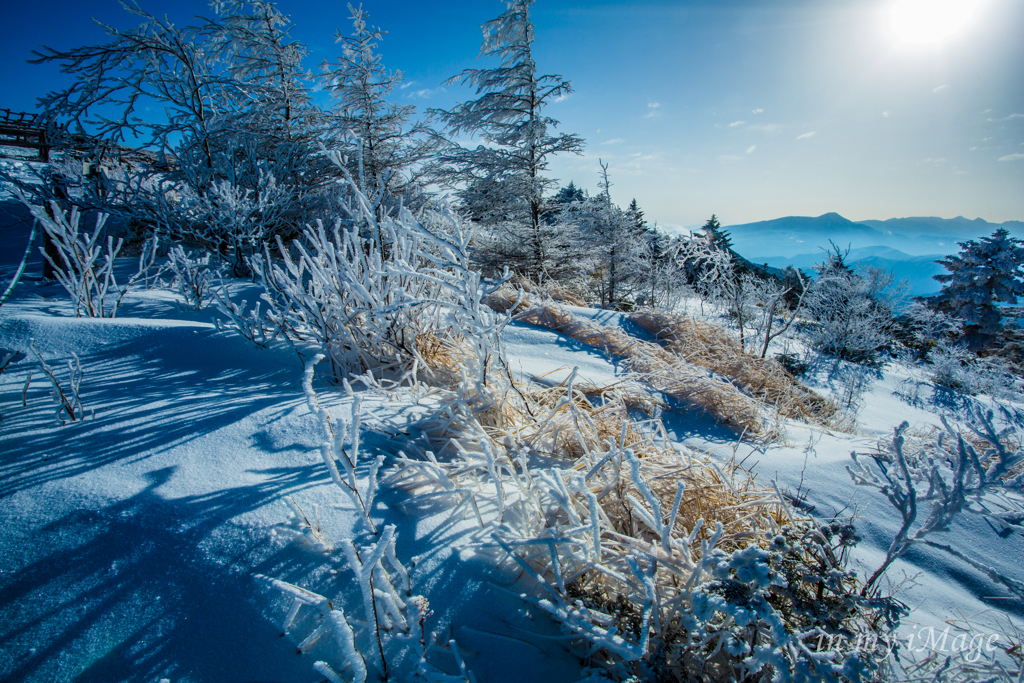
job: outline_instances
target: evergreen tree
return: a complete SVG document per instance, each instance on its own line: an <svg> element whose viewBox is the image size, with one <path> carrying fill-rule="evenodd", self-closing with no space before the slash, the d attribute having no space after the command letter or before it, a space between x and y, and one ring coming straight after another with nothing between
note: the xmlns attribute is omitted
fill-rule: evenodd
<svg viewBox="0 0 1024 683"><path fill-rule="evenodd" d="M608 178L608 165L599 160L601 170L600 193L595 197L571 203L563 213L562 223L572 233L579 237L581 254L589 263L589 273L592 289L598 294L602 306L620 306L642 273L643 235L637 230L635 219L611 201L610 192L611 183Z"/></svg>
<svg viewBox="0 0 1024 683"><path fill-rule="evenodd" d="M505 13L483 25L484 39L480 56L500 58L500 67L488 69L468 69L447 82L475 85L478 98L458 105L450 111L433 110L452 135L479 135L488 143L472 149L453 146L438 159L437 176L440 180L461 186L460 198L469 216L493 230L492 238L480 241L486 266L499 267L504 259L513 259L528 275L537 275L557 265L559 255L549 250L551 226L542 220L545 193L555 182L543 175L552 155L562 152L582 153L583 141L578 135L552 133L558 122L542 113L547 103L571 91L570 83L557 75L538 75L532 55L534 32L529 13L534 0L509 0Z"/></svg>
<svg viewBox="0 0 1024 683"><path fill-rule="evenodd" d="M985 338L997 333L1001 327L1001 314L996 303L1016 304L1019 297L1024 296L1024 243L1010 236L1006 229L1000 228L989 237L959 243L961 251L937 262L950 272L933 277L944 285L939 294L932 298L933 305L939 310L950 313L964 321L965 332Z"/></svg>
<svg viewBox="0 0 1024 683"><path fill-rule="evenodd" d="M350 37L337 33L336 42L342 45L342 53L336 63L324 62L322 66L322 79L326 88L338 101L334 108L335 116L332 125L336 135L341 137L341 148L347 152L347 167L353 178L361 181L366 189L366 193L377 206L378 215L386 212L392 203L391 198L409 189L410 173L418 163L425 160L432 150L425 127L420 124L409 124L416 107L393 103L386 98L402 83L403 72L386 69L376 48L386 32L367 24L368 12L348 4L354 28Z"/></svg>
<svg viewBox="0 0 1024 683"><path fill-rule="evenodd" d="M702 228L709 245L718 250L723 251L730 251L732 248L732 243L728 231L722 230L720 223L714 213Z"/></svg>

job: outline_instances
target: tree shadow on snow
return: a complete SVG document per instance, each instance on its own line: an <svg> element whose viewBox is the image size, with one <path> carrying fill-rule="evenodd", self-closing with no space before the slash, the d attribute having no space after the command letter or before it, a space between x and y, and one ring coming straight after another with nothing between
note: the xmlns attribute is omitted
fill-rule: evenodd
<svg viewBox="0 0 1024 683"><path fill-rule="evenodd" d="M177 681L306 681L313 675L309 660L298 656L294 647L254 604L260 590L250 574L261 572L288 580L299 580L310 567L296 549L271 542L270 530L224 525L226 520L262 506L305 484L308 473L212 493L167 500L157 490L174 475L174 467L149 472L149 486L133 496L93 510L76 510L38 530L29 530L16 551L26 558L17 570L0 574L0 678L6 681L60 680L65 681L154 681L164 677Z"/></svg>
<svg viewBox="0 0 1024 683"><path fill-rule="evenodd" d="M302 402L295 368L281 362L276 353L246 346L240 338L214 333L208 328L179 327L142 332L121 343L80 355L83 369L82 398L88 419L60 426L53 417L57 407L49 396L49 386L31 357L9 367L0 378L5 381L0 398L0 453L0 497L47 482L81 474L119 460L149 457L225 427L267 408L277 409L265 419L270 420ZM34 379L22 407L22 389L29 370L35 370ZM62 362L47 360L63 376Z"/></svg>

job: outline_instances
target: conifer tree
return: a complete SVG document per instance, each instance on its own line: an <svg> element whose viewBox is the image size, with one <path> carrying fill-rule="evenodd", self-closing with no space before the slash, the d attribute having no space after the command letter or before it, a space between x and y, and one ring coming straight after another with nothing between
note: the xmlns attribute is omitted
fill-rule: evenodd
<svg viewBox="0 0 1024 683"><path fill-rule="evenodd" d="M480 56L500 58L501 65L492 69L467 69L447 82L476 86L477 99L461 103L450 111L432 110L452 135L480 135L487 144L471 149L453 145L438 159L437 175L440 180L461 186L460 198L469 216L493 230L489 254L483 254L485 263L497 267L505 259L514 259L528 275L537 275L558 264L558 255L549 249L551 227L542 218L546 191L556 183L543 175L552 156L561 152L582 153L583 141L578 135L553 133L558 121L543 114L546 105L572 90L569 82L558 75L539 75L531 52L535 37L530 12L534 0L508 0L506 12L483 26L484 39Z"/></svg>
<svg viewBox="0 0 1024 683"><path fill-rule="evenodd" d="M731 238L728 231L722 230L720 223L714 213L702 228L705 232L705 236L710 246L721 251L727 251L731 250L732 246Z"/></svg>
<svg viewBox="0 0 1024 683"><path fill-rule="evenodd" d="M336 138L341 138L342 149L346 151L349 170L353 178L362 179L368 197L378 205L378 211L386 211L389 197L408 189L409 175L416 165L427 157L432 148L426 138L427 132L422 124L409 124L416 107L390 102L387 98L403 81L403 72L386 69L376 48L386 32L367 24L368 12L348 4L354 29L351 36L337 34L336 41L342 45L342 53L335 64L325 61L322 66L322 79L326 88L338 101L334 109L336 115L332 123Z"/></svg>
<svg viewBox="0 0 1024 683"><path fill-rule="evenodd" d="M945 267L949 273L933 276L944 284L941 291L931 300L935 307L962 319L967 333L987 338L1000 330L1002 317L996 303L1016 304L1024 294L1024 243L1010 236L1007 230L1000 228L990 236L959 243L961 252L936 262Z"/></svg>

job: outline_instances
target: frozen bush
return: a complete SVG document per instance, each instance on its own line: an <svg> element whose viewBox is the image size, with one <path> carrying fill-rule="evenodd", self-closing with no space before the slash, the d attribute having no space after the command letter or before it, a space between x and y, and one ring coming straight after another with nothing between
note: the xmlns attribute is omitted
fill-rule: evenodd
<svg viewBox="0 0 1024 683"><path fill-rule="evenodd" d="M878 352L891 342L894 329L894 317L902 292L902 286L896 283L893 274L876 268L868 268L857 272L844 264L845 255L837 247L829 256L826 262L818 267L819 276L810 289L806 303L807 313L816 322L808 328L809 341L813 347L823 352L840 358L859 362L873 360Z"/></svg>
<svg viewBox="0 0 1024 683"><path fill-rule="evenodd" d="M891 564L917 543L943 550L979 570L1019 598L1024 598L1024 583L1003 575L961 550L928 538L933 532L946 531L960 514L977 515L1004 529L1024 531L1024 500L1021 496L1021 488L1024 483L1024 451L1020 450L1020 439L1013 439L1015 428L996 429L993 411L984 412L979 409L974 413L972 422L962 431L956 431L944 420L945 431L940 433L934 443L911 447L907 442L908 423L904 422L895 429L891 444L871 456L875 468L861 461L855 451L852 455L855 465L846 467L855 483L878 489L901 515L902 524L890 545L884 561L869 578L862 590L862 595L868 595ZM918 520L919 508L928 505L927 518Z"/></svg>
<svg viewBox="0 0 1024 683"><path fill-rule="evenodd" d="M96 226L91 234L79 231L80 215L76 207L67 215L57 202L51 202L49 213L40 206L30 206L32 213L51 237L59 255L59 262L42 250L43 255L53 267L58 282L68 291L74 303L77 316L114 318L125 295L155 262L157 242L155 238L147 242L140 254L136 273L123 285L119 285L114 270L115 260L124 243L120 238L115 243L110 235L103 241L105 215L98 215Z"/></svg>
<svg viewBox="0 0 1024 683"><path fill-rule="evenodd" d="M39 364L39 369L49 382L50 386L50 395L56 406L55 417L64 425L67 421L79 422L85 419L85 410L80 395L80 386L84 374L79 357L75 353L71 352L71 358L66 360L66 374L62 379L56 370L48 364L42 354L35 347L34 340L30 340L29 348ZM27 377L22 392L23 405L27 405L27 396L35 371L31 371ZM11 359L11 355L4 359L4 365Z"/></svg>
<svg viewBox="0 0 1024 683"><path fill-rule="evenodd" d="M210 266L211 257L209 253L198 255L194 252L188 254L181 245L175 245L168 253L168 267L175 276L172 288L183 297L185 307L195 310L200 310L213 299L213 283L217 278L217 274Z"/></svg>
<svg viewBox="0 0 1024 683"><path fill-rule="evenodd" d="M937 343L929 353L927 358L930 364L930 378L933 383L951 390L972 395L985 393L997 398L1009 398L1016 394L1016 381L1008 366L1000 358L981 358L968 349L965 345L942 340Z"/></svg>
<svg viewBox="0 0 1024 683"><path fill-rule="evenodd" d="M274 260L269 249L251 261L258 282L263 286L267 320L294 342L312 341L325 356L335 376L370 371L384 373L396 382L416 381L423 376L444 383L443 372L461 365L472 383L485 387L488 368L497 368L500 330L506 323L481 301L505 282L484 283L479 273L471 269L469 253L471 233L447 207L423 210L416 216L404 208L396 216L379 219L368 197L352 183L354 199L345 206L350 220L337 220L331 228L318 221L289 247L278 239L279 260ZM380 244L387 244L386 255Z"/></svg>

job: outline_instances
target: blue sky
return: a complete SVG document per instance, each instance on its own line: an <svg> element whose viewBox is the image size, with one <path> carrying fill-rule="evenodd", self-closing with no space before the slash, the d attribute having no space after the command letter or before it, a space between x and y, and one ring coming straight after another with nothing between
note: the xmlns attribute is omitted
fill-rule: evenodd
<svg viewBox="0 0 1024 683"><path fill-rule="evenodd" d="M836 211L854 220L922 215L981 217L991 221L1024 220L1024 5L1020 0L930 0L930 5L978 3L970 20L942 42L910 42L891 20L895 0L652 2L538 0L534 13L536 32L535 58L541 70L570 78L576 92L548 109L564 129L587 139L586 155L554 160L550 175L596 190L598 157L609 163L613 198L624 205L634 196L651 219L668 226L696 225L715 212L725 224ZM389 32L380 48L387 66L404 71L408 84L397 97L420 107L449 107L471 93L440 83L465 67L479 66L480 24L503 11L498 0L422 2L366 0L371 22ZM62 82L54 67L24 64L32 48L44 43L60 49L103 40L91 17L122 27L133 22L115 1L37 0L5 7L5 39L0 45L0 107L31 109L37 96ZM334 54L334 29L348 33L350 22L343 2L289 0L278 4L296 22L293 35L311 47L310 68ZM143 8L185 24L192 15L208 13L206 2L142 2ZM933 17L910 18L919 27Z"/></svg>

